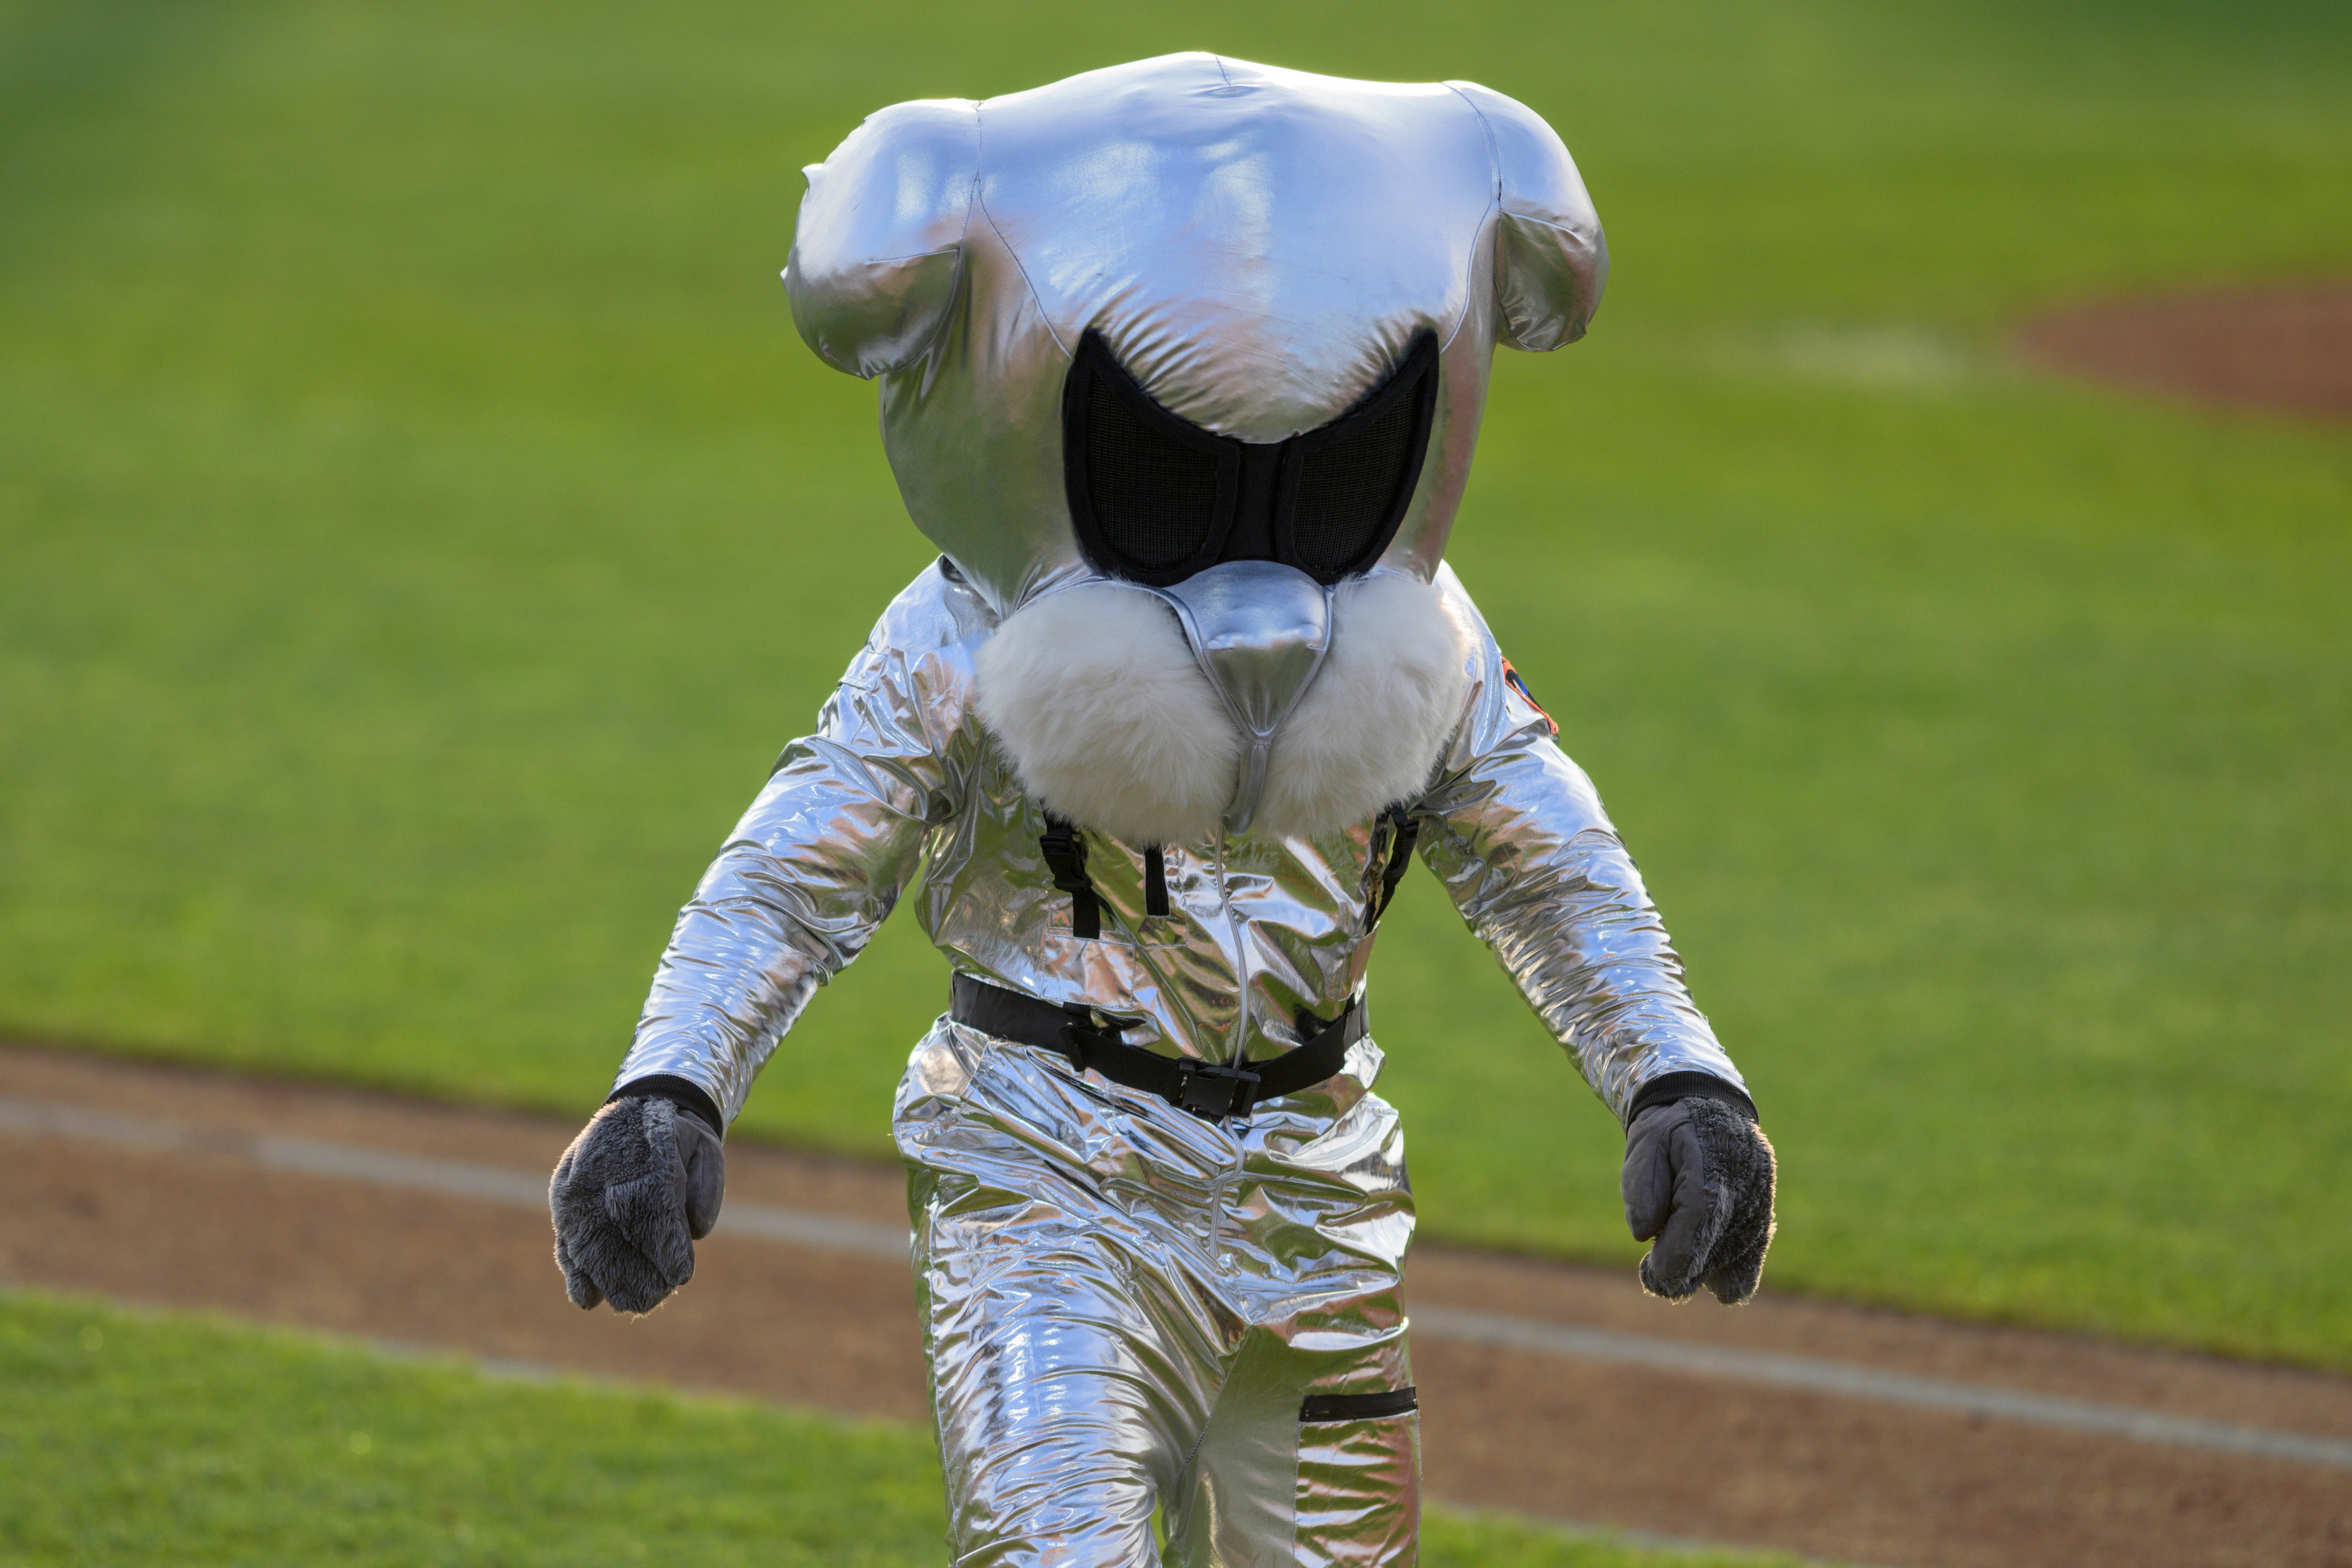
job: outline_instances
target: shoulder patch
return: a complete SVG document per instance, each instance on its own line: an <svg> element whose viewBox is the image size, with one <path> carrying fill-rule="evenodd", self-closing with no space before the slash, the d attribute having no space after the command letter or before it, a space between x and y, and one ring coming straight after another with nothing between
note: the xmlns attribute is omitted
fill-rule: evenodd
<svg viewBox="0 0 2352 1568"><path fill-rule="evenodd" d="M1518 693L1544 721L1551 734L1557 737L1560 731L1559 726L1534 696L1525 681L1507 658L1501 659L1502 673L1507 683Z"/></svg>

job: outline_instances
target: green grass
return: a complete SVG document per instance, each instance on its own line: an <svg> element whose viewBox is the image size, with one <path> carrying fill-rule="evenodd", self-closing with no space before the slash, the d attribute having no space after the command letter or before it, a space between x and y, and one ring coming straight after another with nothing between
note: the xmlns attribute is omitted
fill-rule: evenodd
<svg viewBox="0 0 2352 1568"><path fill-rule="evenodd" d="M145 1314L36 1293L0 1293L0 1386L8 1389L7 1420L0 1423L0 1559L13 1564L397 1564L749 1563L869 1568L939 1563L944 1525L936 1454L926 1433L905 1424L850 1421L730 1400L578 1381L541 1383L487 1376L457 1360L396 1360L352 1344L194 1316ZM1788 1558L1635 1549L1600 1536L1433 1511L1423 1530L1428 1568L1771 1568Z"/></svg>
<svg viewBox="0 0 2352 1568"><path fill-rule="evenodd" d="M2352 15L2339 6L1735 5L1457 7L1437 37L1415 8L1196 5L1165 19L1067 4L902 10L886 26L851 6L0 2L0 1026L20 1034L573 1110L601 1096L674 912L782 741L802 729L888 594L929 554L895 502L865 389L822 368L792 334L778 284L803 164L884 101L1014 89L1089 65L1194 44L1344 74L1481 79L1549 114L1579 153L1610 229L1616 279L1591 341L1549 360L1506 355L1454 560L1620 818L1785 1158L1779 1286L2352 1367L2352 443L2340 428L2182 410L2025 375L2002 353L2003 323L2041 302L2112 289L2352 271ZM1429 1233L1622 1262L1613 1130L1422 877L1389 923L1373 984ZM891 1082L944 984L918 931L898 925L813 1010L747 1112L751 1132L879 1152Z"/></svg>

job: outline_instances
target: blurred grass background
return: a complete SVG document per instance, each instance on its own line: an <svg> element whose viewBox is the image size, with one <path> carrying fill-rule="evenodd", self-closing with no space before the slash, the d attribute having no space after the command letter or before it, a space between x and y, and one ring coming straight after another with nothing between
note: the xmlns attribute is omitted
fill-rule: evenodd
<svg viewBox="0 0 2352 1568"><path fill-rule="evenodd" d="M929 1433L908 1423L850 1420L731 1400L585 1381L489 1376L454 1359L393 1359L361 1343L236 1324L203 1314L145 1314L32 1292L0 1292L0 1385L9 1389L9 1421L0 1424L0 1533L9 1564L205 1563L374 1565L657 1563L677 1560L681 1542L710 1568L893 1568L938 1563L945 1521L935 1452ZM1782 1554L1636 1548L1613 1538L1433 1509L1423 1521L1421 1562L1429 1568L1797 1568Z"/></svg>
<svg viewBox="0 0 2352 1568"><path fill-rule="evenodd" d="M778 281L805 164L887 101L1009 91L1114 60L1194 46L1348 76L1478 79L1546 113L1578 153L1609 230L1616 274L1591 340L1557 357L1504 356L1454 563L1617 816L1784 1156L1775 1286L2352 1367L2352 442L2341 427L2197 412L2022 374L2002 346L2021 311L2099 292L2352 271L2352 11L2314 4L1604 5L796 6L271 0L0 0L0 1027L12 1034L573 1111L602 1098L675 911L785 739L803 729L887 597L930 555L896 503L865 387L824 370L793 336ZM1616 1132L1424 876L1387 923L1373 992L1429 1235L1623 1262ZM943 965L898 921L787 1043L742 1122L745 1131L877 1153L905 1048L943 1001Z"/></svg>

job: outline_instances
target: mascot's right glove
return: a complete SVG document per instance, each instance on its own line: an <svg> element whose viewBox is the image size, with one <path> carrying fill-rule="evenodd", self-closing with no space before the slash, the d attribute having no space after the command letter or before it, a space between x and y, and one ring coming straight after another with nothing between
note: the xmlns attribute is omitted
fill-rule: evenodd
<svg viewBox="0 0 2352 1568"><path fill-rule="evenodd" d="M724 1164L719 1131L701 1111L655 1090L638 1091L633 1084L601 1110L562 1155L550 1184L550 1207L555 1232L555 1254L571 1301L585 1310L607 1300L616 1312L646 1313L693 1276L695 1241L708 1235L718 1217L723 1195Z"/></svg>
<svg viewBox="0 0 2352 1568"><path fill-rule="evenodd" d="M1704 1284L1726 1305L1738 1305L1754 1296L1774 1228L1775 1155L1748 1104L1702 1092L1641 1110L1629 1128L1622 1189L1629 1227L1636 1240L1656 1240L1639 1269L1646 1290L1673 1301L1686 1300Z"/></svg>

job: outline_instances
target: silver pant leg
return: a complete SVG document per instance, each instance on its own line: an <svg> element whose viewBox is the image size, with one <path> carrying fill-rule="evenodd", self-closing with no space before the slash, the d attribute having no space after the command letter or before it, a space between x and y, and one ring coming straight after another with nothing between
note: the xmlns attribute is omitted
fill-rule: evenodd
<svg viewBox="0 0 2352 1568"><path fill-rule="evenodd" d="M1377 1047L1358 1046L1348 1074L1242 1124L1207 1123L1153 1099L1073 1075L1059 1058L943 1023L916 1050L898 1097L897 1137L909 1168L917 1272L948 1496L951 1557L960 1568L1140 1568L1160 1557L1150 1522L1158 1505L1168 1532L1166 1561L1191 1568L1283 1568L1290 1563L1409 1565L1417 1520L1417 1428L1414 1416L1301 1423L1307 1394L1389 1392L1411 1384L1395 1285L1412 1219L1393 1111L1364 1088L1378 1069Z"/></svg>
<svg viewBox="0 0 2352 1568"><path fill-rule="evenodd" d="M1298 1424L1297 1494L1294 1559L1300 1568L1410 1568L1417 1562L1421 1460L1418 1412Z"/></svg>
<svg viewBox="0 0 2352 1568"><path fill-rule="evenodd" d="M1204 1436L1168 1507L1168 1564L1179 1568L1410 1568L1417 1555L1420 1462L1417 1413L1310 1422L1301 1419L1301 1405L1309 1394L1376 1393L1411 1386L1409 1366L1399 1346L1365 1353L1300 1354L1271 1332L1254 1329L1234 1360Z"/></svg>
<svg viewBox="0 0 2352 1568"><path fill-rule="evenodd" d="M933 1398L947 1484L952 1561L961 1568L1139 1568L1156 1559L1151 1520L1159 1500L1171 1492L1215 1394L1223 1356L1183 1325L1200 1305L1178 1299L1184 1284L1156 1279L1066 1215L919 1177L916 1185L926 1217L919 1263ZM1007 1245L975 1239L984 1230L1018 1235Z"/></svg>

